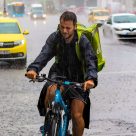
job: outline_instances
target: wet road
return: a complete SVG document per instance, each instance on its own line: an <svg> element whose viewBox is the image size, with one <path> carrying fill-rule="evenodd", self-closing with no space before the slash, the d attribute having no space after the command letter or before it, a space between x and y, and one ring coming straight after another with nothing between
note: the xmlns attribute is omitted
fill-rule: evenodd
<svg viewBox="0 0 136 136"><path fill-rule="evenodd" d="M124 42L116 43L109 40L105 39L101 35L101 40L102 44L103 54L106 59L106 66L103 71L99 73L99 83L98 87L92 90L90 95L92 106L91 104L90 123L90 129L85 131L84 136L136 136L136 88L135 84L136 78L136 70L135 72L136 64L136 47L135 43ZM28 83L29 80L24 77L25 69L15 68L2 63L0 71L0 110L0 136L40 136L39 128L43 123L43 117L40 117L37 108L37 102L43 83ZM59 20L59 16L48 16L46 23L41 22L33 22L27 17L18 19L24 28L30 30L30 35L26 36L28 43L28 65L33 61L40 51L48 35L52 32L56 30ZM87 25L88 25L87 21L86 16L80 16L79 21ZM52 60L42 72L47 73L52 62Z"/></svg>

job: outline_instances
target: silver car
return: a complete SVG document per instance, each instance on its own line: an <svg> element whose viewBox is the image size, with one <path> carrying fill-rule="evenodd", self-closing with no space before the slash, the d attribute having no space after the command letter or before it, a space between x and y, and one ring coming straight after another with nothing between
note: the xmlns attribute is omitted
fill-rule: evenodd
<svg viewBox="0 0 136 136"><path fill-rule="evenodd" d="M120 13L116 14L112 14L106 22L104 23L102 28L103 32L103 36L106 37L110 38L123 39L136 39L136 16L135 14L125 13Z"/></svg>

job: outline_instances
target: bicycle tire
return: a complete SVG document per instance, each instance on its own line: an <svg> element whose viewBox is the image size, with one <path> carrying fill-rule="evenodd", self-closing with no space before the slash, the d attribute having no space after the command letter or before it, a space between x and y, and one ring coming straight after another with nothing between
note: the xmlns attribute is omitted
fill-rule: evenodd
<svg viewBox="0 0 136 136"><path fill-rule="evenodd" d="M48 111L46 114L44 122L44 131L43 136L49 136L48 132L49 134L49 130L51 125L52 116L51 118L51 111Z"/></svg>
<svg viewBox="0 0 136 136"><path fill-rule="evenodd" d="M52 119L49 132L48 135L49 136L59 136L59 134L60 122L59 123L60 119L61 118L58 119L55 115Z"/></svg>

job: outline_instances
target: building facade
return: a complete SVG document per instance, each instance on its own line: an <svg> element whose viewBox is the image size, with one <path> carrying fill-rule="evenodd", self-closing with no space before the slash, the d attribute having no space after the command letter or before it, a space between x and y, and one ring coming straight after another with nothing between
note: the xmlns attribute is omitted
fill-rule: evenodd
<svg viewBox="0 0 136 136"><path fill-rule="evenodd" d="M135 8L136 3L135 5L136 1L136 0L98 0L98 6L102 7L106 7L111 8L112 11L112 7L114 11L118 12L118 10L121 10L122 12L125 11L125 12L129 12L133 11L136 7Z"/></svg>

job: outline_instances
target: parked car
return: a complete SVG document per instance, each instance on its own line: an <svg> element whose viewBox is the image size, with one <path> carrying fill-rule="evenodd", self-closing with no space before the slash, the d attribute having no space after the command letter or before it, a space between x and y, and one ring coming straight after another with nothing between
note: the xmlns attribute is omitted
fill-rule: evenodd
<svg viewBox="0 0 136 136"><path fill-rule="evenodd" d="M109 18L104 24L102 28L103 28L103 35L106 37L110 37L120 39L136 39L136 16L135 14L127 13L120 13L116 14L112 14Z"/></svg>
<svg viewBox="0 0 136 136"><path fill-rule="evenodd" d="M95 8L91 10L89 15L88 18L88 22L91 23L103 23L107 20L110 15L110 11L107 9L99 8Z"/></svg>
<svg viewBox="0 0 136 136"><path fill-rule="evenodd" d="M26 40L24 36L25 34L26 36L29 32L27 30L23 31L22 30L20 25L18 21L19 20L17 20L13 18L4 17L0 17L0 61L15 62L16 62L24 66L26 65L27 57L27 49Z"/></svg>

